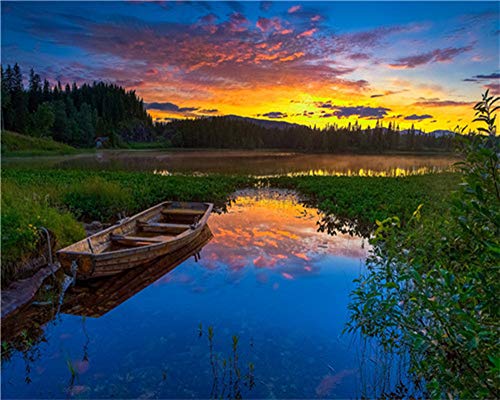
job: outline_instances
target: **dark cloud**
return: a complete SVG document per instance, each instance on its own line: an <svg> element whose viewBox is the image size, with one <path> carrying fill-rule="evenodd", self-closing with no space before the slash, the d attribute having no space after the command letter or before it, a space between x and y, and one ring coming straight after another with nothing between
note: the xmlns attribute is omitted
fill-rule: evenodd
<svg viewBox="0 0 500 400"><path fill-rule="evenodd" d="M470 78L463 79L463 81L470 82L478 82L486 80L492 80L500 79L500 73L496 72L498 73L493 73L485 75L485 74L476 75Z"/></svg>
<svg viewBox="0 0 500 400"><path fill-rule="evenodd" d="M386 96L390 96L389 95L401 93L407 91L406 89L404 90L394 91L388 90L382 93L370 95L372 96L369 97L374 98Z"/></svg>
<svg viewBox="0 0 500 400"><path fill-rule="evenodd" d="M377 119L384 118L390 110L389 108L381 107L357 106L335 106L330 101L322 103L317 103L316 106L320 108L327 108L335 111L327 113L323 110L321 112L323 118L335 116L339 118L347 118L351 116L357 116L360 118L373 119Z"/></svg>
<svg viewBox="0 0 500 400"><path fill-rule="evenodd" d="M197 110L199 110L199 107L180 107L177 105L173 103L167 102L154 102L150 103L145 103L145 108L149 110L155 110L171 112L178 113L191 113Z"/></svg>
<svg viewBox="0 0 500 400"><path fill-rule="evenodd" d="M452 60L456 57L466 52L470 51L474 47L470 45L462 47L457 47L455 48L451 47L443 49L437 49L424 53L412 56L404 57L397 59L394 63L390 64L389 63L390 67L395 68L411 69L421 65L432 63L453 61Z"/></svg>
<svg viewBox="0 0 500 400"><path fill-rule="evenodd" d="M169 111L178 112L180 108L176 105L172 103L168 102L158 103L160 102L153 102L151 103L146 103L145 106L146 109L152 109L164 111Z"/></svg>
<svg viewBox="0 0 500 400"><path fill-rule="evenodd" d="M273 112L269 112L264 114L261 114L261 116L269 118L276 119L286 118L288 115L285 113L277 111Z"/></svg>
<svg viewBox="0 0 500 400"><path fill-rule="evenodd" d="M491 73L493 74L485 75L477 75L473 78L480 79L500 79L500 73Z"/></svg>
<svg viewBox="0 0 500 400"><path fill-rule="evenodd" d="M201 109L197 112L205 114L210 114L219 112L219 110L217 109Z"/></svg>
<svg viewBox="0 0 500 400"><path fill-rule="evenodd" d="M413 114L405 117L403 118L406 120L415 120L420 121L425 119L429 119L433 118L433 116L428 114L419 115Z"/></svg>
<svg viewBox="0 0 500 400"><path fill-rule="evenodd" d="M427 100L419 101L415 103L412 104L415 106L436 107L462 106L466 105L468 106L473 104L475 103L461 101L445 100L434 99L431 99Z"/></svg>
<svg viewBox="0 0 500 400"><path fill-rule="evenodd" d="M464 79L463 81L468 82L473 82L482 84L483 88L488 89L496 94L500 92L500 73L496 72L489 74L481 74L473 76L474 77Z"/></svg>
<svg viewBox="0 0 500 400"><path fill-rule="evenodd" d="M331 100L324 102L319 102L315 103L315 106L319 108L330 109L334 108L334 105L333 105Z"/></svg>

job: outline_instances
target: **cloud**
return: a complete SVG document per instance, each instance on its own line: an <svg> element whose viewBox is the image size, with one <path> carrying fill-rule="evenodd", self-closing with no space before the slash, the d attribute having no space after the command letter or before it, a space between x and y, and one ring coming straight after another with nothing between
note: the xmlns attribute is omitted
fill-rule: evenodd
<svg viewBox="0 0 500 400"><path fill-rule="evenodd" d="M432 107L444 107L465 106L469 106L476 103L467 102L463 101L445 100L433 99L421 101L412 104L415 106Z"/></svg>
<svg viewBox="0 0 500 400"><path fill-rule="evenodd" d="M325 108L335 110L330 113L323 112L322 118L328 117L347 118L351 116L358 116L359 118L376 119L384 118L387 114L388 111L392 111L388 108L382 107L356 106L334 106L330 101L322 103L316 103L316 106L320 108Z"/></svg>
<svg viewBox="0 0 500 400"><path fill-rule="evenodd" d="M485 75L477 75L473 78L480 79L500 79L500 73L491 73L493 74Z"/></svg>
<svg viewBox="0 0 500 400"><path fill-rule="evenodd" d="M396 34L415 32L424 28L424 25L414 24L410 24L406 25L398 25L382 27L363 31L339 35L334 38L334 43L337 51L343 51L355 56L358 59L362 59L366 53L365 51L361 52L359 50L371 49L382 44L389 36ZM358 49L354 51L353 49Z"/></svg>
<svg viewBox="0 0 500 400"><path fill-rule="evenodd" d="M277 18L269 18L261 17L257 20L256 24L257 28L258 28L263 32L267 32L271 30L282 30L282 26L280 20Z"/></svg>
<svg viewBox="0 0 500 400"><path fill-rule="evenodd" d="M197 112L201 113L206 114L218 113L220 111L217 109L201 109Z"/></svg>
<svg viewBox="0 0 500 400"><path fill-rule="evenodd" d="M199 107L180 107L174 103L168 102L154 102L150 103L145 103L145 108L148 110L154 110L170 112L174 113L189 114L195 111L199 110Z"/></svg>
<svg viewBox="0 0 500 400"><path fill-rule="evenodd" d="M296 13L296 12L301 10L302 8L302 6L300 5L293 5L295 6L291 6L288 10L288 13L291 14Z"/></svg>
<svg viewBox="0 0 500 400"><path fill-rule="evenodd" d="M161 103L157 102L154 102L150 103L146 103L145 106L146 109L151 109L165 111L169 111L178 112L179 110L179 106L169 102L165 102Z"/></svg>
<svg viewBox="0 0 500 400"><path fill-rule="evenodd" d="M473 45L462 47L451 47L443 49L437 49L424 53L412 56L398 58L395 62L388 65L392 68L399 69L410 69L422 65L439 62L447 62L451 61L456 57L473 49Z"/></svg>
<svg viewBox="0 0 500 400"><path fill-rule="evenodd" d="M403 90L395 91L387 90L386 92L374 94L369 97L374 98L375 98L387 96L394 94L402 93L403 92L407 90Z"/></svg>
<svg viewBox="0 0 500 400"><path fill-rule="evenodd" d="M432 119L433 117L433 116L429 114L425 114L421 115L411 114L413 115L405 116L404 119L407 120L415 120L420 121L426 119Z"/></svg>
<svg viewBox="0 0 500 400"><path fill-rule="evenodd" d="M315 33L317 32L317 28L312 28L303 32L298 35L297 34L297 38L307 37L311 36Z"/></svg>
<svg viewBox="0 0 500 400"><path fill-rule="evenodd" d="M468 82L473 82L482 84L483 88L491 91L496 94L500 92L500 73L496 72L489 74L482 74L476 75L470 78L463 79L463 81Z"/></svg>
<svg viewBox="0 0 500 400"><path fill-rule="evenodd" d="M269 118L276 119L286 118L288 115L285 113L278 111L274 111L276 112L270 112L263 114L261 114L261 116Z"/></svg>

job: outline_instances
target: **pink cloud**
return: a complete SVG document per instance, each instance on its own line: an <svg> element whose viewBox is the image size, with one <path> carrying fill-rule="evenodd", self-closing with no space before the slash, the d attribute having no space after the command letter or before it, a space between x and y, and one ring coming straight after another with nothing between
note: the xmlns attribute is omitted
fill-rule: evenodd
<svg viewBox="0 0 500 400"><path fill-rule="evenodd" d="M295 6L291 6L288 10L288 13L291 14L292 14L302 9L302 6L300 5L293 5Z"/></svg>
<svg viewBox="0 0 500 400"><path fill-rule="evenodd" d="M312 28L297 35L297 38L308 37L312 36L316 31L317 33L317 28Z"/></svg>

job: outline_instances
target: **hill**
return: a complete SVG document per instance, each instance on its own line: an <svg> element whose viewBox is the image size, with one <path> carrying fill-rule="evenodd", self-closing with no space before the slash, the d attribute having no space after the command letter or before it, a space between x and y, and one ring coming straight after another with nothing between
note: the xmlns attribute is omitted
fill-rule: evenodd
<svg viewBox="0 0 500 400"><path fill-rule="evenodd" d="M299 124L282 121L275 121L255 118L239 116L230 114L232 115L226 115L225 117L232 120L238 121L242 121L254 124L267 129L287 129L292 127L296 127L305 126Z"/></svg>
<svg viewBox="0 0 500 400"><path fill-rule="evenodd" d="M60 154L68 154L77 150L74 147L58 142L48 138L38 138L20 134L10 131L2 131L1 136L1 151L2 155L15 155Z"/></svg>

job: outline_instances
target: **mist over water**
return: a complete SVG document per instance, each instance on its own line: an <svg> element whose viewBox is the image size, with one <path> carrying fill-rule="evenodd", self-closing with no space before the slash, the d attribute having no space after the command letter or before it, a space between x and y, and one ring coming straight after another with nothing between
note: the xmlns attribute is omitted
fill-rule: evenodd
<svg viewBox="0 0 500 400"><path fill-rule="evenodd" d="M237 174L260 176L285 176L308 175L333 176L337 175L356 176L387 176L391 177L423 174L449 170L457 160L451 156L435 155L430 156L420 155L357 155L307 154L287 152L225 151L191 151L179 152L115 150L69 156L26 158L17 158L6 160L6 164L26 167L49 166L55 168L70 168L104 170L148 171L164 175L180 173L185 174L204 174L208 173Z"/></svg>

